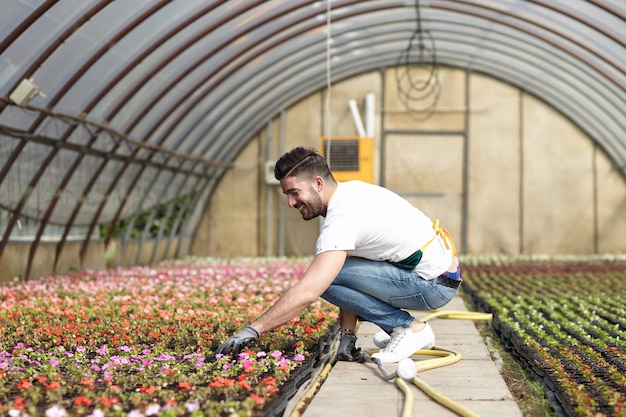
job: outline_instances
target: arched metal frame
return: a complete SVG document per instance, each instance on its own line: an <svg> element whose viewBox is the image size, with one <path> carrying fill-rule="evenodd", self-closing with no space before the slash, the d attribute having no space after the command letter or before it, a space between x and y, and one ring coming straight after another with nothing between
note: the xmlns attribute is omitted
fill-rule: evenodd
<svg viewBox="0 0 626 417"><path fill-rule="evenodd" d="M0 21L0 176L1 207L10 213L2 227L1 255L21 217L40 222L30 249L28 271L47 226L55 224L64 228L57 245L57 260L74 226L83 227L82 257L99 223L116 223L122 219L214 186L252 137L282 110L326 86L326 2L306 0L205 1L137 0L132 3L94 0L77 3L60 0L5 1ZM436 42L438 63L483 73L502 80L533 94L567 116L603 148L619 170L626 174L626 39L626 9L619 1L545 0L423 0L419 3L422 29L429 30ZM339 0L331 2L331 71L333 83L372 70L394 66L416 27L415 2L384 0ZM23 78L30 78L48 95L35 97L25 109L15 106L8 98ZM194 226L176 221L176 231L169 234L168 241ZM200 199L184 204L205 204ZM109 243L113 227L104 240Z"/></svg>

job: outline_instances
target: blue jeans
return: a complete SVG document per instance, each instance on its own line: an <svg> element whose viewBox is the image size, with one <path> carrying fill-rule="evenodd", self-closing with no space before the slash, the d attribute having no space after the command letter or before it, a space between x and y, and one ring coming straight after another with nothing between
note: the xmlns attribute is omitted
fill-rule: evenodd
<svg viewBox="0 0 626 417"><path fill-rule="evenodd" d="M434 310L446 305L458 290L438 284L437 279L431 280L424 279L412 270L405 270L386 262L368 260L362 258L348 257L341 271L321 297L340 308L356 314L360 319L374 323L388 333L392 332L395 327L408 327L415 319L404 309L413 310Z"/></svg>

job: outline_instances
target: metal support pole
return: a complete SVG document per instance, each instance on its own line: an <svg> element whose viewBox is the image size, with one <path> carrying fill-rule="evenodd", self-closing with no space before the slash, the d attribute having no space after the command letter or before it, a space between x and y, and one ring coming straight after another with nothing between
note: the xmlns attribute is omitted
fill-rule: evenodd
<svg viewBox="0 0 626 417"><path fill-rule="evenodd" d="M273 213L274 209L273 198L273 188L274 186L266 183L267 202L266 227L266 256L272 256L273 252L273 236L274 230ZM272 144L273 140L272 131L272 121L270 120L267 124L267 161L272 160L273 156L273 149Z"/></svg>

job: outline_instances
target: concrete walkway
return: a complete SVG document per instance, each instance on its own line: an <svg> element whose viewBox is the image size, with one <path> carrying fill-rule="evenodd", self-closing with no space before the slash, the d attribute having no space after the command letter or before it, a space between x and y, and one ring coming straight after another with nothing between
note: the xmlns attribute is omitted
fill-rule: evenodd
<svg viewBox="0 0 626 417"><path fill-rule="evenodd" d="M460 352L462 356L461 361L453 365L421 372L418 376L436 391L468 409L476 415L483 417L522 417L521 413L472 321L434 318L430 323L435 333L437 346L453 349ZM394 381L388 381L383 378L375 364L371 363L364 364L343 362L337 362L328 375L328 377L303 413L302 417L378 417L401 416L404 406L404 394L399 390ZM445 417L458 415L430 398L408 380L414 399L412 416ZM381 329L370 323L363 323L359 326L357 346L367 350L376 348L371 338ZM467 311L461 297L457 296L442 310L457 311ZM414 316L418 318L427 316L428 312L414 312ZM385 366L388 372L395 370L395 366L391 364ZM430 359L427 357L413 357L417 360ZM284 417L291 415L288 406Z"/></svg>

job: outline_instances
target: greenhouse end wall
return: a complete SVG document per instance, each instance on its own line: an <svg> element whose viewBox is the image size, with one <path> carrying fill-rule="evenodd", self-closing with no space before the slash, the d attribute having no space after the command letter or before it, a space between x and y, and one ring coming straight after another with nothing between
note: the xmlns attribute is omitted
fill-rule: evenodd
<svg viewBox="0 0 626 417"><path fill-rule="evenodd" d="M510 84L479 74L452 68L440 68L441 95L432 115L421 120L408 113L397 98L393 70L371 72L333 85L331 93L330 131L333 136L355 135L356 130L348 105L349 99L356 99L363 113L362 100L368 92L376 95L375 181L405 195L431 218L439 218L451 231L461 251L468 254L570 254L625 253L626 247L626 179L600 147L570 120L546 103ZM274 160L280 156L279 151L299 145L319 147L319 138L327 133L324 92L319 92L287 109L285 113L285 134L281 137L278 118L272 121L270 134L263 128L234 163L241 169L233 169L223 177L204 214L205 218L196 234L192 254L219 256L312 255L319 224L315 221L303 222L296 210L288 209L278 187L265 184L263 169L270 143ZM463 166L450 177L428 175L434 169L431 160L451 167L459 161ZM443 153L437 139L451 144ZM434 184L437 192L423 193ZM401 152L394 148L394 140L401 144ZM248 168L257 163L256 171Z"/></svg>

